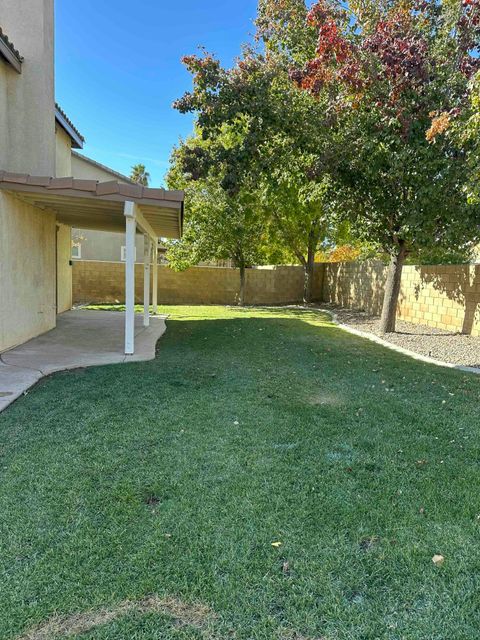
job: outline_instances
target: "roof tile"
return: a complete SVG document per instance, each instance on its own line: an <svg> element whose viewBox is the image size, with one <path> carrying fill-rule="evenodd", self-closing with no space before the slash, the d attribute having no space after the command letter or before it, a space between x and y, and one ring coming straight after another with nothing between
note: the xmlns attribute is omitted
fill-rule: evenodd
<svg viewBox="0 0 480 640"><path fill-rule="evenodd" d="M0 38L4 43L10 50L20 63L23 62L24 58L20 55L19 51L14 47L13 43L9 40L8 36L4 33L1 27L0 28Z"/></svg>
<svg viewBox="0 0 480 640"><path fill-rule="evenodd" d="M65 112L59 105L58 103L55 103L55 107L56 109L66 122L68 124L81 140L83 142L85 142L85 138L80 133L73 123L69 118Z"/></svg>

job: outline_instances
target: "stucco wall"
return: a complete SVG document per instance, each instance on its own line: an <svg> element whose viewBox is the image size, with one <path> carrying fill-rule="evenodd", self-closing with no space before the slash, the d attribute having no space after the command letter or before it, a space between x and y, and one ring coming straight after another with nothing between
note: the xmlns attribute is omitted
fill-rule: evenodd
<svg viewBox="0 0 480 640"><path fill-rule="evenodd" d="M57 249L56 253L57 261L57 312L61 313L72 308L72 266L70 265L71 257L71 228L65 225L57 224Z"/></svg>
<svg viewBox="0 0 480 640"><path fill-rule="evenodd" d="M55 139L53 50L53 0L0 0L0 25L9 38L24 58L21 75L17 73L11 68L4 69L0 81L2 87L0 100L3 104L3 116L0 116L0 128L4 133L0 135L0 167L5 170L41 175L54 175L55 167ZM0 66L7 67L2 59Z"/></svg>
<svg viewBox="0 0 480 640"><path fill-rule="evenodd" d="M77 154L73 153L71 157L72 173L73 177L80 179L85 179L103 181L107 181L116 180L121 183L127 183L128 181L121 179L114 171L110 172L107 168L102 168Z"/></svg>
<svg viewBox="0 0 480 640"><path fill-rule="evenodd" d="M110 261L121 261L121 247L125 245L125 234L113 232L74 229L74 237L81 237L81 260ZM144 242L144 238L143 234L136 234L136 262L143 262Z"/></svg>
<svg viewBox="0 0 480 640"><path fill-rule="evenodd" d="M54 214L36 208L21 201L8 193L0 191L0 290L1 294L0 315L0 352L21 343L54 327L56 319L55 296L55 247L56 227Z"/></svg>
<svg viewBox="0 0 480 640"><path fill-rule="evenodd" d="M404 268L397 316L407 321L452 331L457 331L474 335L480 335L480 265L443 265L439 266L408 266ZM382 307L387 268L380 261L326 264L323 291L323 299L345 308L361 309L379 316Z"/></svg>
<svg viewBox="0 0 480 640"><path fill-rule="evenodd" d="M9 149L8 116L8 78L11 73L17 75L13 69L0 60L0 167L5 168L7 165L7 156Z"/></svg>
<svg viewBox="0 0 480 640"><path fill-rule="evenodd" d="M56 153L56 169L55 173L56 177L68 177L72 176L72 169L71 138L63 129L63 128L57 125L55 131Z"/></svg>
<svg viewBox="0 0 480 640"><path fill-rule="evenodd" d="M236 304L238 300L239 284L239 271L231 268L205 267L197 267L178 273L165 266L158 266L158 304ZM108 303L125 302L125 265L120 263L87 261L75 261L73 271L73 290L74 302ZM301 267L273 267L258 269L248 269L246 277L246 304L279 304L301 302L303 293L303 271ZM136 299L140 304L143 299L143 265L136 265ZM316 298L321 294L323 271L323 266L316 268L314 292Z"/></svg>

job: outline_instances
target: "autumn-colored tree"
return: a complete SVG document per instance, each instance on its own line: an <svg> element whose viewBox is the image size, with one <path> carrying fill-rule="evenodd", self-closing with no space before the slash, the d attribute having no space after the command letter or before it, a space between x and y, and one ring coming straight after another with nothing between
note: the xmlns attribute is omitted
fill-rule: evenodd
<svg viewBox="0 0 480 640"><path fill-rule="evenodd" d="M285 185L290 195L298 191L298 202L315 202L316 216L310 217L313 227L297 223L304 217L304 208L294 206L284 216L288 235L298 241L297 230L309 233L347 219L359 240L373 244L391 256L383 313L382 330L394 331L402 268L407 255L434 246L451 251L475 243L479 235L479 208L465 194L471 179L471 160L453 136L442 135L470 106L471 83L480 63L474 53L478 49L480 0L319 0L308 9L305 0L261 0L257 19L260 53L247 48L235 66L227 70L213 56L189 56L184 60L194 78L194 89L175 104L180 111L196 113L204 138L214 139L224 124L242 129L238 142L220 150L209 162L221 162L225 168L223 188L234 191L245 175L257 175L274 203L275 193L280 194ZM287 200L277 195L276 206Z"/></svg>
<svg viewBox="0 0 480 640"><path fill-rule="evenodd" d="M352 0L348 4L334 0L318 0L311 8L307 16L306 39L313 27L317 35L316 51L307 62L292 69L291 76L297 87L324 102L328 95L328 109L337 128L343 132L344 150L338 166L344 209L359 235L380 245L391 257L381 324L384 332L394 331L396 310L403 264L410 251L434 245L449 248L464 248L479 238L479 207L467 202L465 190L470 178L470 167L467 155L451 136L441 135L470 105L472 79L479 68L478 49L480 33L480 0L431 1L403 0Z"/></svg>

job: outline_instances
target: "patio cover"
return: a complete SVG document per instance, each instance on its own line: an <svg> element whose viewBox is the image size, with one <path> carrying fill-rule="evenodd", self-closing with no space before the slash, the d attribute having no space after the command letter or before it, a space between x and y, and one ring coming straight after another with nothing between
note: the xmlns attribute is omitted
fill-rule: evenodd
<svg viewBox="0 0 480 640"><path fill-rule="evenodd" d="M124 184L117 181L100 182L93 180L82 180L69 177L58 178L11 173L0 171L0 189L13 191L23 200L37 207L54 211L59 222L78 228L125 232L124 203L130 201L136 204L138 222L143 231L153 237L180 238L182 233L184 192L149 188L140 185Z"/></svg>
<svg viewBox="0 0 480 640"><path fill-rule="evenodd" d="M135 234L139 231L144 234L144 326L149 326L150 284L150 268L153 264L152 293L153 312L157 313L158 253L158 239L162 237L177 239L182 237L184 202L184 192L149 188L135 184L124 184L117 181L100 182L93 180L83 180L70 177L60 178L12 173L0 171L0 189L14 193L18 198L39 208L54 212L58 221L67 225L87 229L124 232L126 236L125 287L126 304L125 323L125 354L130 355L134 353L135 271Z"/></svg>

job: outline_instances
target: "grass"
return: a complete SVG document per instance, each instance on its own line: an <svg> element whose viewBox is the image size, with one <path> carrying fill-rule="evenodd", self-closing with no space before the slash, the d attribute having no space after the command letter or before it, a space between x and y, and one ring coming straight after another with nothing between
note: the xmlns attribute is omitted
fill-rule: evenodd
<svg viewBox="0 0 480 640"><path fill-rule="evenodd" d="M458 640L478 638L480 623L479 377L423 364L341 331L315 311L205 307L168 307L168 331L159 343L156 361L65 372L47 378L0 416L0 638L50 639L54 627L83 640L143 639L418 640ZM432 563L434 553L446 557L442 568ZM156 607L140 605L151 595ZM103 620L90 626L81 621Z"/></svg>

